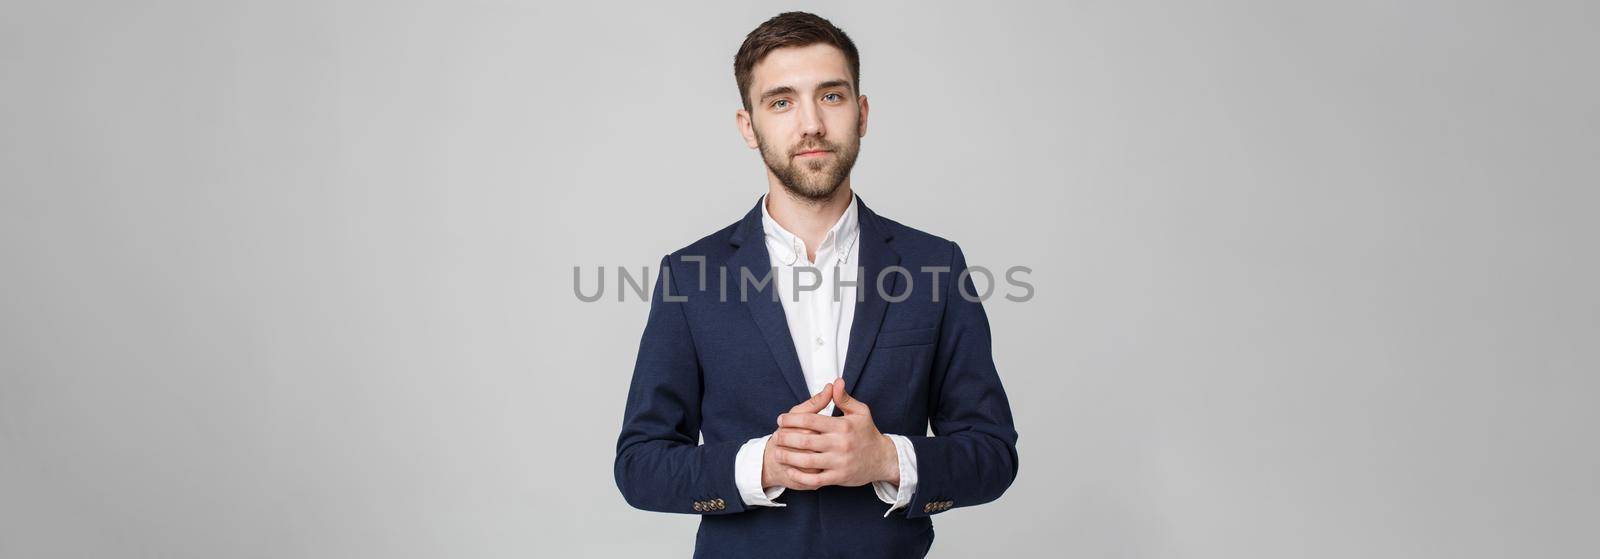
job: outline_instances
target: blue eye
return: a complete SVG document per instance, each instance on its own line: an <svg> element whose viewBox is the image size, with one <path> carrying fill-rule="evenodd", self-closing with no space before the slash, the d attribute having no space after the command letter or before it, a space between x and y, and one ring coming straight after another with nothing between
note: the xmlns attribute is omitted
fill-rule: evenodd
<svg viewBox="0 0 1600 559"><path fill-rule="evenodd" d="M824 96L825 99L832 98L837 98L837 100L841 100L842 102L842 97L840 94L836 93L830 93Z"/></svg>
<svg viewBox="0 0 1600 559"><path fill-rule="evenodd" d="M789 101L780 99L774 102L773 105L774 108L783 108Z"/></svg>

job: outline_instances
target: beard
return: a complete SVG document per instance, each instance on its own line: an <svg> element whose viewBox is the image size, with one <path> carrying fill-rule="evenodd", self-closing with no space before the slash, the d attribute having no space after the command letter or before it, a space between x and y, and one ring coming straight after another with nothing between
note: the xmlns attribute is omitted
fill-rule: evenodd
<svg viewBox="0 0 1600 559"><path fill-rule="evenodd" d="M756 132L756 137L762 157L766 165L788 193L802 200L817 202L828 200L848 177L859 151L859 141L853 141L846 145L834 144L821 139L801 142L786 152L778 152ZM803 160L795 158L794 154L818 149L832 151L831 155L807 158Z"/></svg>

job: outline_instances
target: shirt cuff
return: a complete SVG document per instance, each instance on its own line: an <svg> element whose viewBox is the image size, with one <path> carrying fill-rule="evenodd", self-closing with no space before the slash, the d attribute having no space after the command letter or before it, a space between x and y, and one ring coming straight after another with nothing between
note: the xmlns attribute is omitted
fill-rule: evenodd
<svg viewBox="0 0 1600 559"><path fill-rule="evenodd" d="M886 481L875 481L872 485L879 499L892 506L885 512L884 517L909 504L915 492L917 483L917 461L914 447L908 438L900 435L885 434L895 444L900 478L898 484L892 484Z"/></svg>
<svg viewBox="0 0 1600 559"><path fill-rule="evenodd" d="M746 506L786 507L785 503L779 503L772 501L784 492L785 487L762 488L761 483L765 446L770 435L753 439L743 444L735 457L735 480L741 499Z"/></svg>

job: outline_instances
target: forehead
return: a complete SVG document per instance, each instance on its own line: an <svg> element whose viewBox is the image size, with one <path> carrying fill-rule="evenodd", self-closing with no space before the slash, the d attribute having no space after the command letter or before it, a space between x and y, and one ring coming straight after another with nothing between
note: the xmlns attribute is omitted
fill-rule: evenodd
<svg viewBox="0 0 1600 559"><path fill-rule="evenodd" d="M768 88L778 86L788 86L800 89L812 87L824 81L840 79L853 82L848 63L842 51L830 44L817 43L801 47L784 47L771 51L752 68L752 94L756 95Z"/></svg>

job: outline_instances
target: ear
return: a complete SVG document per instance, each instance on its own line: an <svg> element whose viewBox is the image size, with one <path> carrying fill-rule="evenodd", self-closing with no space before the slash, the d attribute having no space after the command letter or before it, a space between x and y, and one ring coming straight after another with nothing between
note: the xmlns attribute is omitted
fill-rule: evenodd
<svg viewBox="0 0 1600 559"><path fill-rule="evenodd" d="M760 147L753 129L753 124L750 113L743 109L736 110L736 124L740 133L745 138L748 148L755 149Z"/></svg>
<svg viewBox="0 0 1600 559"><path fill-rule="evenodd" d="M858 137L864 137L867 131L869 107L867 96L861 94L858 98L859 111L860 115L858 129Z"/></svg>

